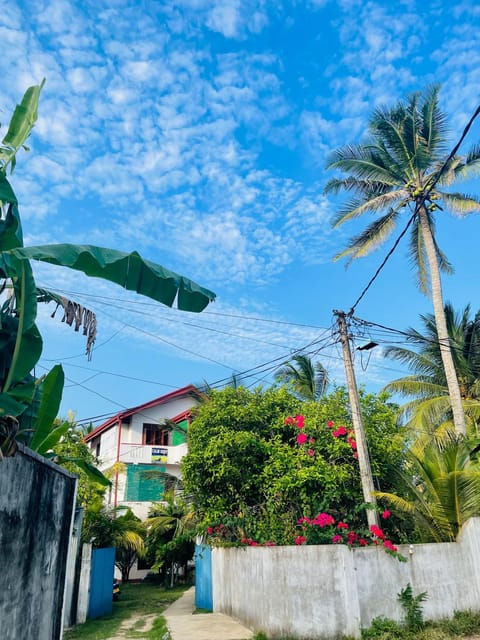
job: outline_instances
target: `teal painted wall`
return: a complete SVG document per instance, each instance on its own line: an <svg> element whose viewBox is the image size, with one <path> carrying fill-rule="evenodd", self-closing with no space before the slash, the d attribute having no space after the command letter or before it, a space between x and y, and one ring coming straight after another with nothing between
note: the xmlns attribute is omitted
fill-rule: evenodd
<svg viewBox="0 0 480 640"><path fill-rule="evenodd" d="M157 501L163 499L164 489L164 477L156 475L165 472L165 465L141 464L128 464L127 471L125 501Z"/></svg>
<svg viewBox="0 0 480 640"><path fill-rule="evenodd" d="M184 429L186 435L184 435L177 431L172 431L172 445L175 446L186 443L187 438L186 434L188 427L188 421L186 419L178 423L178 427Z"/></svg>

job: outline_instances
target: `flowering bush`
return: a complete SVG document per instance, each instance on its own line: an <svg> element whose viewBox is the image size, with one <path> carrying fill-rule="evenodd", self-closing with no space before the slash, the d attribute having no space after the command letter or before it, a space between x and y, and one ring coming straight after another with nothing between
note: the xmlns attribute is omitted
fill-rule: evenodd
<svg viewBox="0 0 480 640"><path fill-rule="evenodd" d="M311 519L305 516L301 517L296 524L302 527L302 535L296 535L294 541L296 545L330 543L336 544L343 543L351 547L357 546L364 547L371 545L382 545L386 552L403 559L398 553L397 547L389 540L384 532L380 527L372 525L368 531L357 531L350 528L347 522L341 521L337 523L332 515L323 512ZM314 447L315 439L307 434L305 424L305 418L301 414L294 417L288 416L285 420L285 425L295 425L300 431L296 437L296 444L304 448L306 454L311 457L316 456ZM333 438L345 441L353 452L353 457L358 460L357 445L353 429L348 429L343 425L339 425L336 429L334 421L329 420L326 424ZM385 521L391 514L386 510L380 515Z"/></svg>
<svg viewBox="0 0 480 640"><path fill-rule="evenodd" d="M351 529L347 522L342 521L336 522L332 516L326 513L320 513L312 519L303 515L296 523L302 528L302 535L297 535L294 541L296 545L309 544L331 543L336 544L346 544L351 548L355 547L382 546L386 552L402 561L406 561L405 557L398 553L398 548L386 536L385 532L379 527L375 525L371 525L368 531L363 530L359 531ZM381 516L386 519L390 516L390 512L384 511Z"/></svg>
<svg viewBox="0 0 480 640"><path fill-rule="evenodd" d="M315 457L315 450L312 446L315 442L315 438L306 434L305 429L305 417L302 415L296 415L295 417L289 416L284 421L285 425L295 425L301 432L296 435L296 443L301 446L308 443L309 447L304 450L306 454L311 457ZM344 438L352 450L354 459L358 459L357 446L353 430L347 428L343 425L339 425L337 429L330 432L335 439ZM327 421L327 427L332 430L335 424L332 420Z"/></svg>

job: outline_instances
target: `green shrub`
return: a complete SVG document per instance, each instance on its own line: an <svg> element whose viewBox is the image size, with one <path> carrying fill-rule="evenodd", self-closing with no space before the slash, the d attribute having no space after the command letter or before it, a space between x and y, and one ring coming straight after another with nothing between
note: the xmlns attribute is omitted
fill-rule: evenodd
<svg viewBox="0 0 480 640"><path fill-rule="evenodd" d="M460 636L471 635L480 633L480 614L472 611L463 611L465 612L456 611L452 619L443 621L442 625L451 635Z"/></svg>
<svg viewBox="0 0 480 640"><path fill-rule="evenodd" d="M402 629L395 621L384 617L377 617L372 620L371 626L367 629L362 629L362 640L397 640L400 636Z"/></svg>

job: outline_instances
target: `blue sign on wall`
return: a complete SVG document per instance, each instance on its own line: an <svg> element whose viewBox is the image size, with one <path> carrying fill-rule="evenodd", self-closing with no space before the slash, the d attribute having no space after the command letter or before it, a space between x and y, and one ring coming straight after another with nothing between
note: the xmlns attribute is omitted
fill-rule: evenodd
<svg viewBox="0 0 480 640"><path fill-rule="evenodd" d="M212 560L211 555L212 551L211 547L203 545L196 545L195 550L195 604L196 608L205 609L209 611L213 611L213 596L212 573Z"/></svg>
<svg viewBox="0 0 480 640"><path fill-rule="evenodd" d="M102 548L92 550L92 557L90 583L90 593L88 614L88 618L96 618L111 613L113 606L113 584L114 574L115 552L115 548Z"/></svg>

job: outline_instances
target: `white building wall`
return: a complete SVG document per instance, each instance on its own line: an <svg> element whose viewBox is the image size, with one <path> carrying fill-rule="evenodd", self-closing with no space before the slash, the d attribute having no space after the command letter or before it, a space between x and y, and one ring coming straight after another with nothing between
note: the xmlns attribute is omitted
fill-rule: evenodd
<svg viewBox="0 0 480 640"><path fill-rule="evenodd" d="M118 436L118 425L115 425L100 435L100 452L99 456L100 462L100 469L103 470L112 466L116 462L117 458Z"/></svg>
<svg viewBox="0 0 480 640"><path fill-rule="evenodd" d="M122 441L132 443L142 444L143 430L143 423L161 424L167 418L172 418L191 408L199 403L194 398L188 396L181 398L175 398L167 402L148 409L142 410L142 412L131 416L131 422L129 428L122 433Z"/></svg>
<svg viewBox="0 0 480 640"><path fill-rule="evenodd" d="M374 617L383 616L399 621L403 620L403 611L398 601L398 593L410 583L415 595L426 590L428 598L423 605L425 618L435 620L451 616L455 610L467 610L480 611L480 518L473 518L466 524L456 543L403 545L398 549L408 560L403 564L379 548L362 548L350 550L345 545L293 546L281 547L215 548L212 554L213 610L234 616L256 631L262 631L272 638L290 637L305 640L327 638L344 635L360 638L360 629L369 627Z"/></svg>

